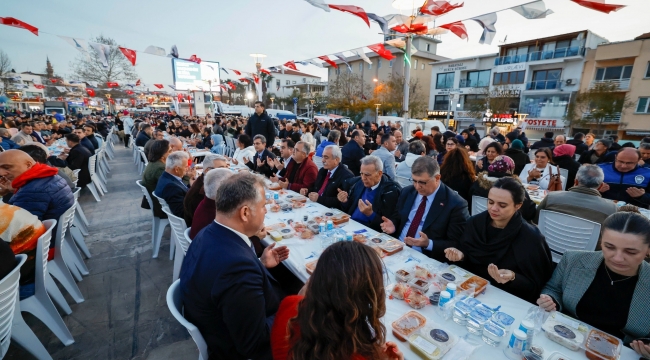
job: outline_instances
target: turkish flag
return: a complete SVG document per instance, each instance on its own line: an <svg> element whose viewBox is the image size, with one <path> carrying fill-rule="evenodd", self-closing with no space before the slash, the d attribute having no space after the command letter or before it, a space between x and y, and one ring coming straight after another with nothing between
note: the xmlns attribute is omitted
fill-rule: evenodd
<svg viewBox="0 0 650 360"><path fill-rule="evenodd" d="M87 94L91 97L95 97L96 95L95 90L91 88L86 88L86 90Z"/></svg>
<svg viewBox="0 0 650 360"><path fill-rule="evenodd" d="M236 75L241 76L241 72L237 70L231 69Z"/></svg>
<svg viewBox="0 0 650 360"><path fill-rule="evenodd" d="M426 24L413 24L409 27L408 28L405 24L401 24L390 29L397 32L404 33L425 34L428 30L428 28Z"/></svg>
<svg viewBox="0 0 650 360"><path fill-rule="evenodd" d="M385 48L383 44L379 43L377 44L366 46L370 49L386 60L393 60L395 57L390 51Z"/></svg>
<svg viewBox="0 0 650 360"><path fill-rule="evenodd" d="M161 89L165 86L163 84L152 84L159 89Z"/></svg>
<svg viewBox="0 0 650 360"><path fill-rule="evenodd" d="M260 69L260 72L268 75L271 75L270 71L269 71L265 69Z"/></svg>
<svg viewBox="0 0 650 360"><path fill-rule="evenodd" d="M318 59L322 60L329 64L331 66L335 68L338 68L337 64L333 61L326 55L322 56L319 56Z"/></svg>
<svg viewBox="0 0 650 360"><path fill-rule="evenodd" d="M463 7L465 3L461 3L457 5L453 5L446 1L434 0L427 0L420 10L421 13L426 14L439 16L451 11L457 8Z"/></svg>
<svg viewBox="0 0 650 360"><path fill-rule="evenodd" d="M50 80L53 84L57 82L58 80L54 78L51 78Z"/></svg>
<svg viewBox="0 0 650 360"><path fill-rule="evenodd" d="M34 87L37 89L44 89L44 85L40 84L34 84Z"/></svg>
<svg viewBox="0 0 650 360"><path fill-rule="evenodd" d="M190 55L189 61L194 62L198 64L202 63L201 62L201 59L196 56L197 55L192 55L191 57Z"/></svg>
<svg viewBox="0 0 650 360"><path fill-rule="evenodd" d="M227 83L229 87L233 90L236 90L236 85L231 82L229 82Z"/></svg>
<svg viewBox="0 0 650 360"><path fill-rule="evenodd" d="M466 28L464 24L460 21L452 23L451 23L439 26L442 28L450 30L453 33L462 39L468 39L468 36Z"/></svg>
<svg viewBox="0 0 650 360"><path fill-rule="evenodd" d="M90 101L86 98L84 98L82 99L85 105L87 105L89 102Z"/></svg>
<svg viewBox="0 0 650 360"><path fill-rule="evenodd" d="M106 83L109 88L112 88L117 87L120 85L116 82L108 82Z"/></svg>
<svg viewBox="0 0 650 360"><path fill-rule="evenodd" d="M141 84L141 82L139 78L136 82L136 86L140 86Z"/></svg>
<svg viewBox="0 0 650 360"><path fill-rule="evenodd" d="M598 11L605 13L615 12L626 6L626 5L607 4L602 0L570 0L584 7L586 7Z"/></svg>
<svg viewBox="0 0 650 360"><path fill-rule="evenodd" d="M38 36L38 28L35 27L20 20L16 19L12 17L0 17L0 24L24 29L29 31Z"/></svg>
<svg viewBox="0 0 650 360"><path fill-rule="evenodd" d="M115 104L115 103L114 99L110 99L109 97L108 101L109 99L109 103L114 104Z"/></svg>
<svg viewBox="0 0 650 360"><path fill-rule="evenodd" d="M134 94L134 92L130 90L128 90L127 89L126 94L130 95Z"/></svg>
<svg viewBox="0 0 650 360"><path fill-rule="evenodd" d="M351 5L329 5L328 4L329 8L337 10L344 12L347 12L357 16L363 19L370 28L369 20L365 11L363 8Z"/></svg>
<svg viewBox="0 0 650 360"><path fill-rule="evenodd" d="M136 51L122 47L118 47L125 57L130 61L133 66L135 66L136 62Z"/></svg>
<svg viewBox="0 0 650 360"><path fill-rule="evenodd" d="M294 61L289 61L285 63L284 66L293 70L298 71L298 70Z"/></svg>
<svg viewBox="0 0 650 360"><path fill-rule="evenodd" d="M132 98L131 97L130 101L132 105L135 105L136 104L136 100Z"/></svg>

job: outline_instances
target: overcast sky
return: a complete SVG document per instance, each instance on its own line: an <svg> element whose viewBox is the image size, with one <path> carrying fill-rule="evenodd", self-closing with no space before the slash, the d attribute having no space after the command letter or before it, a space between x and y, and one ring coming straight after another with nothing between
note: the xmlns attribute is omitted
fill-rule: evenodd
<svg viewBox="0 0 650 360"><path fill-rule="evenodd" d="M200 1L161 0L111 0L107 1L87 0L22 0L18 1L4 1L0 9L0 16L14 17L38 27L43 33L38 37L25 30L0 25L0 49L8 53L16 71L43 72L48 55L57 74L66 75L71 74L69 64L79 54L74 48L52 34L88 39L101 34L112 38L125 47L140 51L151 45L162 47L168 51L173 44L177 45L181 57L186 58L193 54L205 60L219 61L223 67L252 72L254 65L250 53L263 53L268 55L264 63L265 67L281 64L289 60L302 60L381 42L380 28L372 20L370 29L359 17L333 10L328 13L301 0L224 0ZM466 22L470 41L462 40L450 33L443 36L438 48L438 55L454 58L497 52L497 48L507 35L507 43L588 29L612 41L628 40L649 31L650 0L607 0L607 2L628 5L620 11L608 15L582 7L568 0L545 0L546 6L556 12L546 19L528 20L510 10L498 13L497 34L491 46L478 44L482 29L475 21ZM466 5L437 19L437 25L465 19L531 1L527 0L464 0ZM138 53L136 70L144 83L172 84L171 60L167 58ZM381 16L400 12L391 6L392 0L336 0L336 4L356 5ZM299 70L324 76L326 72L316 67L298 65Z"/></svg>

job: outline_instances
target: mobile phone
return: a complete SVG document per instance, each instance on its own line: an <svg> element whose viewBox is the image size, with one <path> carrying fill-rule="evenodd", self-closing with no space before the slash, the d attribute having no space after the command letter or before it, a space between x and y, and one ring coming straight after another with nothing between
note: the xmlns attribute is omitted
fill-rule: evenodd
<svg viewBox="0 0 650 360"><path fill-rule="evenodd" d="M636 340L643 342L646 345L650 345L650 338L640 338Z"/></svg>

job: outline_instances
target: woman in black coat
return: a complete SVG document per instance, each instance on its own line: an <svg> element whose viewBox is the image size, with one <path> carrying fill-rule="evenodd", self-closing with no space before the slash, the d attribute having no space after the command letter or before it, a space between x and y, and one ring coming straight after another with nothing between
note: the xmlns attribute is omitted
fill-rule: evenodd
<svg viewBox="0 0 650 360"><path fill-rule="evenodd" d="M553 149L553 160L554 164L560 167L560 169L564 169L568 170L568 172L565 190L568 190L575 185L574 184L576 175L581 165L574 158L576 147L573 145L567 144L563 144L558 146Z"/></svg>
<svg viewBox="0 0 650 360"><path fill-rule="evenodd" d="M501 178L494 184L488 195L488 210L468 219L465 231L456 248L446 248L445 253L447 259L478 276L489 280L493 285L513 295L533 303L537 300L542 289L552 274L552 262L551 253L544 237L536 227L527 223L518 211L522 206L526 191L519 182L511 178Z"/></svg>
<svg viewBox="0 0 650 360"><path fill-rule="evenodd" d="M530 163L530 159L528 155L524 152L524 148L523 144L520 140L516 139L510 144L509 148L505 150L504 154L510 157L514 161L515 165L514 174L520 174L526 164Z"/></svg>

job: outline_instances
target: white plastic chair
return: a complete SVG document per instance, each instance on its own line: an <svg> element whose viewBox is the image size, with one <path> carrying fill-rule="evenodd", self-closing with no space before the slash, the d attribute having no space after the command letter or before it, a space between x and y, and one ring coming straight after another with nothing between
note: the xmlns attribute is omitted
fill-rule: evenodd
<svg viewBox="0 0 650 360"><path fill-rule="evenodd" d="M95 169L95 174L98 180L99 186L103 193L108 193L107 188L107 176L106 172L102 168L101 164L102 162L102 158L104 157L104 153L103 149L99 149L96 154Z"/></svg>
<svg viewBox="0 0 650 360"><path fill-rule="evenodd" d="M595 222L570 215L560 213L547 210L540 210L538 227L540 231L545 237L548 244L551 250L553 261L558 263L566 251L573 250L577 250L594 251L596 247L600 234L601 225Z"/></svg>
<svg viewBox="0 0 650 360"><path fill-rule="evenodd" d="M152 215L152 237L153 253L152 257L157 259L163 233L165 228L169 223L169 219L163 219L155 216L153 209L154 207L153 202L149 194L147 189L142 184L141 179L135 182L141 189L150 207Z"/></svg>
<svg viewBox="0 0 650 360"><path fill-rule="evenodd" d="M97 202L101 201L99 194L104 195L101 188L99 184L99 180L95 173L96 155L92 155L89 159L88 165L91 178L91 182L87 184L87 188L90 190Z"/></svg>
<svg viewBox="0 0 650 360"><path fill-rule="evenodd" d="M175 280L169 288L167 294L166 299L169 310L178 322L186 328L198 347L199 351L199 360L207 360L208 358L207 344L202 335L197 327L185 319L183 315L182 295L180 289L180 280Z"/></svg>
<svg viewBox="0 0 650 360"><path fill-rule="evenodd" d="M396 180L398 183L402 188L412 185L412 184L409 178L404 177L396 175Z"/></svg>
<svg viewBox="0 0 650 360"><path fill-rule="evenodd" d="M70 247L66 236L68 227L71 220L74 215L74 205L64 213L59 219L55 239L55 254L53 259L48 262L48 271L53 277L57 279L77 303L83 302L84 298L75 281L71 273L72 269L77 270L77 267L72 263L71 254L64 249ZM70 267L65 261L70 260ZM64 260L64 252L66 259Z"/></svg>
<svg viewBox="0 0 650 360"><path fill-rule="evenodd" d="M75 200L75 214L69 228L72 237L77 245L88 259L92 257L86 245L84 236L89 234L84 230L84 226L80 220L77 214L80 208L78 201L79 194L81 189L77 187L73 193Z"/></svg>
<svg viewBox="0 0 650 360"><path fill-rule="evenodd" d="M562 183L562 190L567 190L566 188L568 176L569 171L566 169L560 168L560 171ZM572 184L571 186L573 186Z"/></svg>
<svg viewBox="0 0 650 360"><path fill-rule="evenodd" d="M73 222L73 226L74 226L80 231L83 236L89 236L87 224L87 220L78 202L78 196L79 198L81 188L75 187L73 190L73 194L76 202L77 200L77 205Z"/></svg>
<svg viewBox="0 0 650 360"><path fill-rule="evenodd" d="M179 277L182 264L186 252L189 245L185 240L185 236L184 234L187 228L185 220L176 216L171 213L167 207L167 209L163 208L163 211L167 214L169 222L171 226L172 234L171 240L176 242L175 252L174 257L173 280L174 282Z"/></svg>
<svg viewBox="0 0 650 360"><path fill-rule="evenodd" d="M140 157L141 157L141 161L139 164L139 174L142 175L143 171L144 171L148 164L148 161L144 152L145 151L139 151Z"/></svg>
<svg viewBox="0 0 650 360"><path fill-rule="evenodd" d="M12 324L14 316L14 309L17 302L20 274L20 269L27 259L27 255L22 254L16 256L16 265L12 271L2 279L0 279L0 358L3 358L9 348L12 332Z"/></svg>
<svg viewBox="0 0 650 360"><path fill-rule="evenodd" d="M319 170L323 167L322 158L323 157L315 156L315 154L312 158L312 160L316 165Z"/></svg>
<svg viewBox="0 0 650 360"><path fill-rule="evenodd" d="M487 210L487 203L488 199L484 197L476 196L472 196L472 207L471 216L473 216L483 212Z"/></svg>
<svg viewBox="0 0 650 360"><path fill-rule="evenodd" d="M167 210L166 211L171 213L169 206L164 199L158 196L153 191L152 195L157 198L160 204L163 211ZM174 260L173 259L175 252L175 248L174 231L171 232L170 247L170 260Z"/></svg>
<svg viewBox="0 0 650 360"><path fill-rule="evenodd" d="M57 304L64 303L64 311L68 314L72 312L60 291L50 276L47 269L48 261L47 261L52 229L57 221L49 220L45 220L44 224L48 230L39 238L36 251L35 272L35 291L34 295L20 301L21 311L29 312L44 323L59 339L66 346L71 345L75 341L53 303L48 293L53 292L57 300ZM52 284L49 286L45 285L48 283Z"/></svg>

